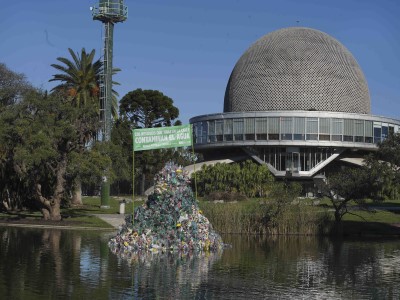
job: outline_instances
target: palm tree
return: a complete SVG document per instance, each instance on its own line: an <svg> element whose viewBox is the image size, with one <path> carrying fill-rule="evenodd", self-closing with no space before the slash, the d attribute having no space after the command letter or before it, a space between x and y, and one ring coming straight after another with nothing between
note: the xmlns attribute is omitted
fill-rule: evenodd
<svg viewBox="0 0 400 300"><path fill-rule="evenodd" d="M88 53L82 48L80 55L69 48L68 50L73 60L62 57L56 59L63 64L52 64L51 66L63 73L53 75L53 78L48 81L60 81L61 83L52 89L52 92L60 92L66 96L73 106L80 107L92 107L98 110L100 109L100 82L103 65L100 60L93 62L95 54L95 49ZM81 181L78 175L73 181L73 189L72 204L82 204L81 195ZM118 107L117 92L112 90L112 116L115 120L118 116ZM83 145L89 142L94 138L91 134L84 137ZM114 68L113 74L121 70ZM113 81L114 86L119 84Z"/></svg>
<svg viewBox="0 0 400 300"><path fill-rule="evenodd" d="M54 64L50 65L63 73L59 74L55 74L49 81L60 81L62 82L51 90L54 91L58 91L66 94L68 98L74 106L80 107L88 105L93 105L97 108L101 107L99 102L100 91L99 87L102 69L103 66L100 60L93 62L95 52L94 48L89 54L83 47L80 55L69 48L68 50L72 58L72 61L63 57L56 58L64 65ZM118 93L113 89L112 108L112 115L115 120L118 116ZM121 69L113 68L113 74L117 73ZM119 85L119 83L113 81L113 85Z"/></svg>

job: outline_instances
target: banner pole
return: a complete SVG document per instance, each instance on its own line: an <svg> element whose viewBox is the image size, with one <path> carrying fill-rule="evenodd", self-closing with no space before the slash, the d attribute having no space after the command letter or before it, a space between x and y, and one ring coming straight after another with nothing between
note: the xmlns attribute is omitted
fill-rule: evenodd
<svg viewBox="0 0 400 300"><path fill-rule="evenodd" d="M197 180L196 169L195 165L196 167L195 155L193 143L193 138L192 125L190 125L191 127L191 131L192 137L191 142L192 152L194 163L193 167L194 169L194 173L195 189L195 199L198 200L197 187Z"/></svg>
<svg viewBox="0 0 400 300"><path fill-rule="evenodd" d="M133 144L132 159L132 225L134 225L134 199L135 181L134 165L134 161L135 155L134 157L135 149L134 151L134 146Z"/></svg>

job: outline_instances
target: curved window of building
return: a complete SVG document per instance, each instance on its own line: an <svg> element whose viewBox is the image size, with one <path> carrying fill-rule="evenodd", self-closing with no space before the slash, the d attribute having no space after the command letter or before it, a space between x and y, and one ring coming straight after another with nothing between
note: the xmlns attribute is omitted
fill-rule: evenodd
<svg viewBox="0 0 400 300"><path fill-rule="evenodd" d="M268 123L267 118L256 118L255 124L256 128L256 140L267 140L268 136L267 137L268 127Z"/></svg>
<svg viewBox="0 0 400 300"><path fill-rule="evenodd" d="M318 118L307 118L306 125L306 139L309 140L318 140Z"/></svg>
<svg viewBox="0 0 400 300"><path fill-rule="evenodd" d="M223 136L223 141L233 141L233 120L231 119L226 119L225 121L221 120L222 126L219 132L220 132L221 136L220 139L222 142L222 134ZM217 140L218 138L218 132L217 134Z"/></svg>
<svg viewBox="0 0 400 300"><path fill-rule="evenodd" d="M332 141L342 141L343 127L343 119L333 118L332 120L331 118L332 124Z"/></svg>
<svg viewBox="0 0 400 300"><path fill-rule="evenodd" d="M282 117L281 120L281 140L292 140L293 125L292 118L290 117Z"/></svg>
<svg viewBox="0 0 400 300"><path fill-rule="evenodd" d="M395 123L383 122L381 121L391 121L381 118L376 119L380 121L357 119L330 118L279 116L265 117L255 117L232 118L217 118L213 120L193 122L193 133L194 143L198 144L228 142L253 141L305 141L324 141L365 143L369 144L378 143L388 137L389 135L399 131L399 125ZM302 171L306 169L304 168L306 160L303 155L299 155L299 160L305 163L300 163ZM280 165L285 164L283 159L279 157Z"/></svg>
<svg viewBox="0 0 400 300"><path fill-rule="evenodd" d="M365 143L373 143L373 122L371 121L365 121L365 139Z"/></svg>
<svg viewBox="0 0 400 300"><path fill-rule="evenodd" d="M208 142L213 143L216 141L215 130L215 121L209 121L208 124Z"/></svg>
<svg viewBox="0 0 400 300"><path fill-rule="evenodd" d="M294 125L293 128L293 139L296 140L305 140L305 118L298 117L294 117L293 120Z"/></svg>
<svg viewBox="0 0 400 300"><path fill-rule="evenodd" d="M268 139L271 140L279 140L279 125L280 118L276 117L271 117L273 118L268 118Z"/></svg>
<svg viewBox="0 0 400 300"><path fill-rule="evenodd" d="M194 124L194 139L195 143L205 143L207 142L208 128L208 123L206 122L199 122Z"/></svg>
<svg viewBox="0 0 400 300"><path fill-rule="evenodd" d="M219 142L223 141L224 125L224 120L215 120L215 139L218 143Z"/></svg>
<svg viewBox="0 0 400 300"><path fill-rule="evenodd" d="M382 123L382 140L386 139L388 137L389 133L389 125L386 123Z"/></svg>
<svg viewBox="0 0 400 300"><path fill-rule="evenodd" d="M245 118L244 121L244 136L245 140L255 140L255 119L253 118Z"/></svg>
<svg viewBox="0 0 400 300"><path fill-rule="evenodd" d="M381 141L382 131L382 127L380 122L374 122L374 143L379 143Z"/></svg>
<svg viewBox="0 0 400 300"><path fill-rule="evenodd" d="M322 141L329 141L330 139L330 119L328 118L320 118L319 121L319 140Z"/></svg>
<svg viewBox="0 0 400 300"><path fill-rule="evenodd" d="M353 142L354 132L354 120L350 119L346 119L344 120L343 137L343 141L348 142Z"/></svg>
<svg viewBox="0 0 400 300"><path fill-rule="evenodd" d="M233 122L233 131L234 139L235 141L239 141L243 140L244 128L244 120L242 119L234 119Z"/></svg>
<svg viewBox="0 0 400 300"><path fill-rule="evenodd" d="M364 121L362 120L355 120L354 123L354 141L356 142L360 142L360 143L364 142Z"/></svg>
<svg viewBox="0 0 400 300"><path fill-rule="evenodd" d="M192 129L193 127L193 142L196 143L201 143L201 134L200 136L201 132L199 127L200 123L201 122L193 124Z"/></svg>

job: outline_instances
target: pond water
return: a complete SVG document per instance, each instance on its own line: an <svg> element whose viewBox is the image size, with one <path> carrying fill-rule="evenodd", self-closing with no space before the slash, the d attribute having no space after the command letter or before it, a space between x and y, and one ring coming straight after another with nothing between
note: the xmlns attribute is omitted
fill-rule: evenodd
<svg viewBox="0 0 400 300"><path fill-rule="evenodd" d="M188 257L154 255L141 260L137 260L131 265L110 252L107 245L110 233L73 231L53 229L28 229L5 227L0 227L0 299L289 299L400 299L400 239L389 240L381 239L367 240L363 239L335 240L324 238L297 236L264 238L233 235L223 235L224 241L232 245L221 254L211 254Z"/></svg>

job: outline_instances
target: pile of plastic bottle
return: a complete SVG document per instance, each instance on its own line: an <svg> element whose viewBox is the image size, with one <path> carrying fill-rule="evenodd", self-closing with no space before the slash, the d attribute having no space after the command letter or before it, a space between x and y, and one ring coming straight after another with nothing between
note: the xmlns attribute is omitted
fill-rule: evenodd
<svg viewBox="0 0 400 300"><path fill-rule="evenodd" d="M168 163L155 177L155 181L154 192L143 205L135 210L134 219L132 223L132 216L128 216L124 226L122 226L116 236L109 241L109 245L113 253L127 258L131 258L137 254L144 253L163 253L177 252L186 254L191 253L209 251L214 252L222 250L224 246L221 238L212 228L211 224L201 211L190 187L190 180L186 171L181 167L172 163Z"/></svg>

